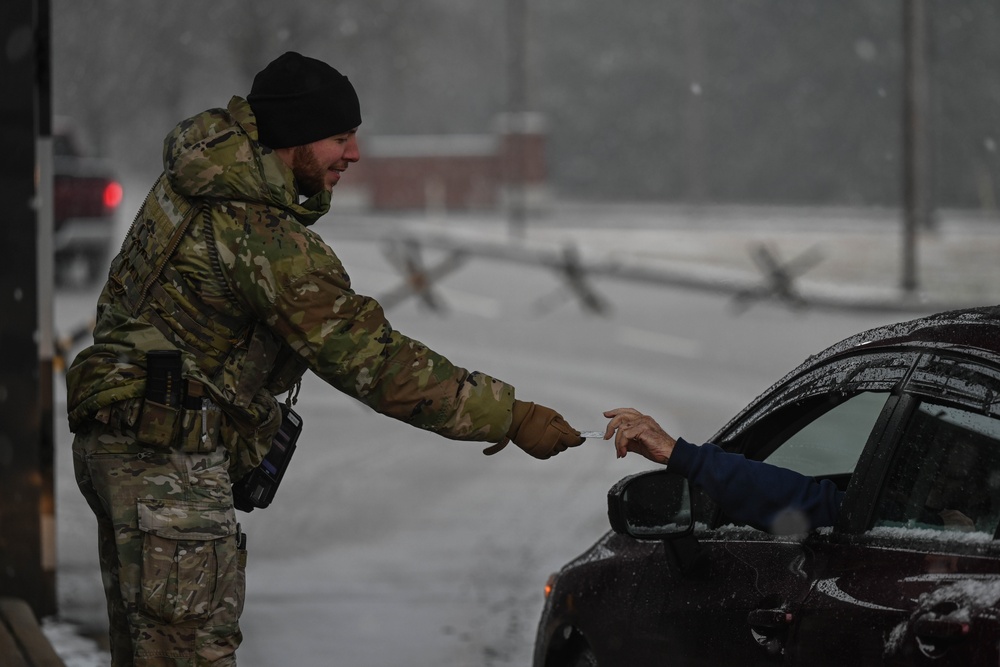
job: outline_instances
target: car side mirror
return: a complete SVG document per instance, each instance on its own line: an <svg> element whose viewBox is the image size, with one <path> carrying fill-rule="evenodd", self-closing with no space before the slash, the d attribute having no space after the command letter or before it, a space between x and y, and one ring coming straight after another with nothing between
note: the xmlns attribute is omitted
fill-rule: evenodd
<svg viewBox="0 0 1000 667"><path fill-rule="evenodd" d="M614 485L608 492L608 514L611 527L615 532L643 540L671 540L690 534L693 530L693 508L688 480L682 475L664 470L655 470L626 477Z"/></svg>

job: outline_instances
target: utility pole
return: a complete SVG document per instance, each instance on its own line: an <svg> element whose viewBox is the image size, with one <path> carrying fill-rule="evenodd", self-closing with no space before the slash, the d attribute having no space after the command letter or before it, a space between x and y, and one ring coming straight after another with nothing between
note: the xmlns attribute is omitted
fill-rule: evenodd
<svg viewBox="0 0 1000 667"><path fill-rule="evenodd" d="M509 155L506 150L503 160L505 198L508 216L509 233L511 237L523 240L526 234L527 206L525 187L525 149L522 135L528 128L522 127L527 109L527 0L506 0L507 22L507 98L507 111L504 132L504 145L509 148Z"/></svg>
<svg viewBox="0 0 1000 667"><path fill-rule="evenodd" d="M55 518L53 472L52 325L52 165L49 0L7 0L0 4L0 40L6 56L0 60L0 149L5 157L0 163L0 201L5 202L0 220L0 312L4 313L0 333L0 561L0 595L25 599L39 618L56 612L55 577Z"/></svg>
<svg viewBox="0 0 1000 667"><path fill-rule="evenodd" d="M927 56L928 20L926 0L903 0L904 85L903 114L903 155L904 159L903 192L904 222L901 289L912 294L918 287L917 246L919 231L930 228L930 195L931 191L929 125L929 84Z"/></svg>

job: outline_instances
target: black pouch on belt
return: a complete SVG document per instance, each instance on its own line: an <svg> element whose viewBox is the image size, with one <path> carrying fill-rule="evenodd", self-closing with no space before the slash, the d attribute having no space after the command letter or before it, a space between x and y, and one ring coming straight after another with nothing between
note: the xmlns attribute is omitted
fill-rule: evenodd
<svg viewBox="0 0 1000 667"><path fill-rule="evenodd" d="M136 437L138 441L155 446L170 447L174 442L179 426L183 385L181 375L181 356L179 350L155 350L147 353L146 366L146 384L144 400L136 431Z"/></svg>
<svg viewBox="0 0 1000 667"><path fill-rule="evenodd" d="M272 442L271 448L260 464L244 477L233 484L234 507L242 511L249 512L256 508L266 508L271 503L288 466L302 428L302 420L289 406L281 404L282 419L279 429Z"/></svg>

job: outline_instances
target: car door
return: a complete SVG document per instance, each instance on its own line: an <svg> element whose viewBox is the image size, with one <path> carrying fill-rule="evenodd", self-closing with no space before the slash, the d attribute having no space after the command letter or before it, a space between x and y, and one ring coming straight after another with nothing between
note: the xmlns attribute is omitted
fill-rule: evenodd
<svg viewBox="0 0 1000 667"><path fill-rule="evenodd" d="M854 480L854 503L833 531L810 538L812 586L801 606L794 610L787 654L789 664L828 665L861 664L928 664L997 665L1000 634L1000 551L995 540L1000 522L1000 375L995 367L945 354L929 354L919 360L864 477Z"/></svg>
<svg viewBox="0 0 1000 667"><path fill-rule="evenodd" d="M679 664L775 664L784 652L792 612L811 590L810 563L815 561L801 535L775 535L737 524L720 514L702 494L694 491L695 513L702 526L695 531L696 546L668 542L650 553L643 564L632 606L630 639L641 662L675 661ZM896 355L882 358L857 358L828 364L791 379L755 403L721 433L719 440L727 449L745 452L750 458L780 458L783 465L800 468L807 475L827 474L848 479L853 472L866 442L881 437L891 391L904 377L909 363ZM696 549L702 559L689 555Z"/></svg>

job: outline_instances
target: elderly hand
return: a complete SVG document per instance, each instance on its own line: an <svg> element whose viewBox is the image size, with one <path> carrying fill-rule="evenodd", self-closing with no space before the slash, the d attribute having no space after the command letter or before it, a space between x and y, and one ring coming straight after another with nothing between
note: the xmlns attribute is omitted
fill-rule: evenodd
<svg viewBox="0 0 1000 667"><path fill-rule="evenodd" d="M604 438L608 440L615 434L615 446L618 458L623 458L629 452L635 452L652 461L663 464L667 463L674 447L676 440L664 431L651 417L631 408L618 408L604 412L604 416L610 418Z"/></svg>

